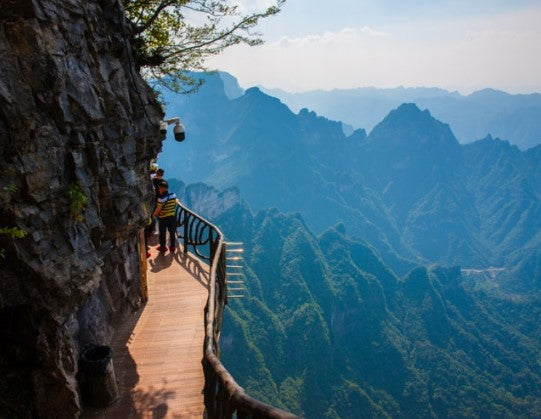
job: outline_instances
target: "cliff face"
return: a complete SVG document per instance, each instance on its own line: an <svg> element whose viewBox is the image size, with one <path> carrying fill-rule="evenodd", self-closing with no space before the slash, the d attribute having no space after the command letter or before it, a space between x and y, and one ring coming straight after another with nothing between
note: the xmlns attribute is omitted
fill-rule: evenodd
<svg viewBox="0 0 541 419"><path fill-rule="evenodd" d="M170 190L174 192L184 205L194 212L210 220L214 219L237 205L241 202L239 190L233 187L222 191L216 189L203 183L198 183L186 185L184 182L174 178L168 178Z"/></svg>
<svg viewBox="0 0 541 419"><path fill-rule="evenodd" d="M8 415L24 412L42 417L75 416L81 411L75 376L80 349L88 342L108 343L117 323L140 305L137 235L150 211L152 193L148 175L149 160L156 155L161 146L157 127L151 122L161 118L161 111L151 91L135 70L128 55L126 39L129 30L115 1L53 0L13 0L2 3L0 17L0 227L17 227L28 233L23 239L12 239L0 233L0 249L5 253L0 262L0 410Z"/></svg>

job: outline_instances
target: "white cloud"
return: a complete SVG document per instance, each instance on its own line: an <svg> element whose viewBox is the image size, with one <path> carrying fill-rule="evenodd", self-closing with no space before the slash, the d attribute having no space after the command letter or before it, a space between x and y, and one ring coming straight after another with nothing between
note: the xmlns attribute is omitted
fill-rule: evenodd
<svg viewBox="0 0 541 419"><path fill-rule="evenodd" d="M347 88L364 86L392 87L401 85L408 86L435 86L467 92L484 87L494 87L514 92L541 91L541 7L536 7L518 12L485 17L465 18L444 22L409 22L394 26L374 29L370 26L348 27L338 30L300 36L290 36L286 34L276 41L256 48L240 47L233 48L211 62L213 66L228 71L237 76L244 86L261 85L295 91L318 89Z"/></svg>
<svg viewBox="0 0 541 419"><path fill-rule="evenodd" d="M360 32L367 34L371 36L378 36L376 37L385 36L390 36L390 34L386 32L382 31L378 31L368 26L363 26L360 30Z"/></svg>
<svg viewBox="0 0 541 419"><path fill-rule="evenodd" d="M347 27L337 32L330 32L328 31L321 34L311 34L300 37L295 37L283 36L277 41L269 45L272 47L277 46L282 48L301 47L305 47L311 45L315 46L322 45L327 46L357 41L361 37L365 36L376 37L382 37L391 35L382 31L375 30L367 26L363 26L361 29Z"/></svg>

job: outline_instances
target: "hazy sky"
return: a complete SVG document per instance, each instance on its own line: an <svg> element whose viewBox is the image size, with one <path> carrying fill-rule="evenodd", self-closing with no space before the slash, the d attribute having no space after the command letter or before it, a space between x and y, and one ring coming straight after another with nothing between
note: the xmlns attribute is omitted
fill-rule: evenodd
<svg viewBox="0 0 541 419"><path fill-rule="evenodd" d="M266 42L263 46L252 48L241 46L232 48L209 62L211 67L227 71L236 76L243 87L262 85L270 88L277 87L290 91L357 87L435 86L467 93L487 86L512 92L541 92L541 0L288 0L280 14L263 22L259 28ZM270 0L236 0L246 11L269 4Z"/></svg>

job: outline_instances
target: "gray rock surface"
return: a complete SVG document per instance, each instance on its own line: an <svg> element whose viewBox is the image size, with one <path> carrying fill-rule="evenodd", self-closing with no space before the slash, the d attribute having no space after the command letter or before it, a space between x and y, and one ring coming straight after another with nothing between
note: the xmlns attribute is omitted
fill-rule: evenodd
<svg viewBox="0 0 541 419"><path fill-rule="evenodd" d="M152 123L163 116L154 95L132 65L125 39L129 30L115 1L53 0L6 0L0 6L0 227L18 227L28 234L19 240L0 233L0 248L4 252L0 265L0 410L9 417L77 417L81 410L76 373L80 350L87 342L108 343L117 324L141 305L137 237L150 212L152 193L148 173L149 160L159 152L161 144L157 129ZM77 199L69 198L69 192L77 184L88 202L79 210L69 210Z"/></svg>

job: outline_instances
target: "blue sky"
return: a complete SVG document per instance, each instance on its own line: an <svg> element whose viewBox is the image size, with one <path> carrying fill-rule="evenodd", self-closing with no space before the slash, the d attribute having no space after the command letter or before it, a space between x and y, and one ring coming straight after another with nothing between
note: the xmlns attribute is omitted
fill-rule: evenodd
<svg viewBox="0 0 541 419"><path fill-rule="evenodd" d="M263 46L252 48L241 46L232 48L208 62L211 67L228 71L237 77L243 86L262 85L270 88L277 87L292 91L357 87L435 86L466 93L487 87L522 93L541 91L541 0L433 0L429 1L413 0L288 0L280 14L263 22L259 28L266 42ZM269 4L272 0L235 0L244 10L254 10Z"/></svg>
<svg viewBox="0 0 541 419"><path fill-rule="evenodd" d="M422 23L428 21L437 21L444 22L466 17L488 17L517 10L526 9L541 4L539 0L412 0L338 0L334 1L322 0L288 0L280 16L266 22L263 26L266 38L270 40L275 39L285 33L291 36L299 36L320 31L337 31L346 26L366 25L371 26L391 27L410 22ZM262 5L271 3L271 1L245 1L244 4L250 4L250 9L254 9L256 5Z"/></svg>

